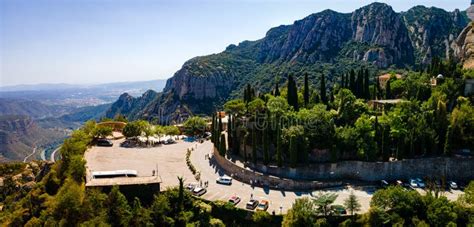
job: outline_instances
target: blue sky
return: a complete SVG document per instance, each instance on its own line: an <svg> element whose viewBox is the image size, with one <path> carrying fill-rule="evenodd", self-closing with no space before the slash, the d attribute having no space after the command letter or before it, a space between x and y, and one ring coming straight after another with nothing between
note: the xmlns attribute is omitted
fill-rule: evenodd
<svg viewBox="0 0 474 227"><path fill-rule="evenodd" d="M0 86L20 84L49 83L93 83L147 80L171 77L182 65L185 61L193 57L221 52L230 44L236 44L244 40L255 40L263 37L268 29L283 24L289 24L308 15L328 8L341 12L350 12L372 2L364 0L252 0L214 0L200 1L164 0L160 1L142 0L28 0L0 0ZM471 1L465 0L391 0L386 2L397 11L404 11L415 5L435 6L451 11L457 8L465 10Z"/></svg>

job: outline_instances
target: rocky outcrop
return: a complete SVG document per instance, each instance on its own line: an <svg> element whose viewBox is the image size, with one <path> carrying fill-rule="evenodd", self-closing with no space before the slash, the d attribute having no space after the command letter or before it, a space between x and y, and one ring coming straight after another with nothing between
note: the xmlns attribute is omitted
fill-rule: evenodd
<svg viewBox="0 0 474 227"><path fill-rule="evenodd" d="M373 63L379 67L384 68L394 64L401 66L406 65L411 65L414 63L413 48L409 39L407 29L404 25L401 16L395 12L393 10L390 6L380 3L375 3L357 10L352 15L352 19L351 23L352 31L352 38L354 42L365 43L379 48L370 48L364 55L363 60Z"/></svg>
<svg viewBox="0 0 474 227"><path fill-rule="evenodd" d="M433 7L429 8L422 6L417 6L401 14L403 18L405 25L409 31L409 36L412 44L416 51L417 64L429 64L433 56L446 57L453 54L452 45L458 35L467 24L468 20L465 14L463 14L458 10L451 12L447 12L442 9Z"/></svg>
<svg viewBox="0 0 474 227"><path fill-rule="evenodd" d="M369 65L381 68L394 66L400 68L409 67L430 62L432 56L446 57L455 52L452 43L467 23L467 16L459 11L447 12L441 9L419 6L402 13L397 13L388 5L381 3L373 3L350 13L339 13L329 9L309 16L290 25L283 25L270 29L264 38L254 41L245 41L237 45L229 45L224 52L207 56L197 57L188 61L168 80L163 94L157 95L155 99L138 99L124 95L113 105L107 116L111 117L118 112L134 118L165 119L176 121L191 114L208 114L215 110L215 106L223 104L229 97L236 96L248 82L262 91L267 91L273 86L276 78L285 77L288 72L309 71L313 73L329 73L328 80L329 86L333 81L332 76L347 71L350 64ZM145 104L146 100L153 102Z"/></svg>
<svg viewBox="0 0 474 227"><path fill-rule="evenodd" d="M474 69L474 34L473 23L471 22L460 34L453 45L455 56L457 56L463 63L463 68L470 69Z"/></svg>

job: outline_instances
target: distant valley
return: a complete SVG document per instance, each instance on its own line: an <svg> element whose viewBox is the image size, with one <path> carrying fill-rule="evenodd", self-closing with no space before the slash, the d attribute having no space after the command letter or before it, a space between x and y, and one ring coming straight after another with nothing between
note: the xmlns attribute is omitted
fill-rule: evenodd
<svg viewBox="0 0 474 227"><path fill-rule="evenodd" d="M87 120L94 119L98 120L104 116L111 105L122 93L127 93L133 96L138 96L149 90L161 92L165 85L165 80L155 80L151 81L127 82L91 85L47 84L0 87L0 162L15 160L21 161L30 154L28 160L41 159L49 159L49 152L53 151L72 130L78 127ZM32 154L35 146L39 149Z"/></svg>

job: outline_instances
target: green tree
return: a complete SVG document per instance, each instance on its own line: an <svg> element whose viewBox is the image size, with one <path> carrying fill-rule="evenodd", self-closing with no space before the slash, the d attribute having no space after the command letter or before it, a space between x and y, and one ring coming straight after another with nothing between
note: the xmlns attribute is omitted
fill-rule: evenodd
<svg viewBox="0 0 474 227"><path fill-rule="evenodd" d="M229 101L224 104L224 109L226 112L226 113L239 116L244 114L245 112L245 107L246 109L245 103L243 100L239 99L234 99Z"/></svg>
<svg viewBox="0 0 474 227"><path fill-rule="evenodd" d="M347 199L345 200L344 201L344 205L346 208L350 213L353 216L355 212L360 211L361 205L352 190L351 193Z"/></svg>
<svg viewBox="0 0 474 227"><path fill-rule="evenodd" d="M391 80L388 80L385 86L385 98L388 99L392 99L391 87L390 83L391 85Z"/></svg>
<svg viewBox="0 0 474 227"><path fill-rule="evenodd" d="M296 82L291 74L288 76L287 93L288 91L287 97L287 101L290 106L292 106L295 111L297 111L299 110L298 101L298 95Z"/></svg>
<svg viewBox="0 0 474 227"><path fill-rule="evenodd" d="M280 124L278 124L277 128L276 145L276 153L277 165L280 167L284 166L283 165L283 155L282 148L283 150L282 144L281 131Z"/></svg>
<svg viewBox="0 0 474 227"><path fill-rule="evenodd" d="M275 97L280 96L280 92L278 82L276 82L275 87L274 95Z"/></svg>
<svg viewBox="0 0 474 227"><path fill-rule="evenodd" d="M434 201L430 203L427 207L427 211L426 212L429 223L434 226L446 226L451 222L456 222L457 216L456 212L454 211L453 206L448 200L446 197L442 196L442 197L434 199Z"/></svg>
<svg viewBox="0 0 474 227"><path fill-rule="evenodd" d="M132 226L147 226L152 225L151 220L150 211L142 206L140 201L139 199L135 197L132 208L131 213L131 217L129 225Z"/></svg>
<svg viewBox="0 0 474 227"><path fill-rule="evenodd" d="M78 183L82 183L85 178L86 173L86 169L85 166L86 162L81 155L76 155L72 156L67 172L67 175L71 177L73 179Z"/></svg>
<svg viewBox="0 0 474 227"><path fill-rule="evenodd" d="M207 124L205 120L202 118L197 116L187 119L183 124L183 126L187 135L195 136L197 135L201 135L206 129Z"/></svg>
<svg viewBox="0 0 474 227"><path fill-rule="evenodd" d="M309 86L308 77L308 73L305 73L304 80L304 104L306 108L308 107L310 95Z"/></svg>
<svg viewBox="0 0 474 227"><path fill-rule="evenodd" d="M318 195L314 196L313 201L315 205L317 208L318 213L323 214L321 215L327 216L332 212L332 208L331 206L337 198L339 196L335 193L321 193L321 191Z"/></svg>
<svg viewBox="0 0 474 227"><path fill-rule="evenodd" d="M130 122L124 127L123 131L123 135L128 138L133 137L137 137L141 135L142 131L142 130L138 122Z"/></svg>
<svg viewBox="0 0 474 227"><path fill-rule="evenodd" d="M306 198L300 198L296 199L292 206L292 208L288 210L286 214L283 219L282 226L288 227L311 226L315 223L315 215L314 211L315 209L314 204L311 199L304 197Z"/></svg>
<svg viewBox="0 0 474 227"><path fill-rule="evenodd" d="M323 74L321 74L320 89L320 95L321 101L325 104L329 103L328 102L328 101L326 93L327 92L326 89L325 75Z"/></svg>
<svg viewBox="0 0 474 227"><path fill-rule="evenodd" d="M63 223L67 225L76 225L80 220L82 208L82 204L84 199L84 187L78 184L74 181L67 179L64 184L61 188L53 201L54 203L54 209L53 213L57 221L58 220L62 220Z"/></svg>
<svg viewBox="0 0 474 227"><path fill-rule="evenodd" d="M154 198L153 202L150 208L151 212L152 222L157 226L173 226L174 222L172 218L168 217L169 214L172 210L170 206L170 202L168 198L163 194L159 194L161 195L155 195Z"/></svg>
<svg viewBox="0 0 474 227"><path fill-rule="evenodd" d="M268 212L264 211L256 211L252 216L252 221L256 224L260 226L266 225L270 223L272 221L272 217L271 216Z"/></svg>
<svg viewBox="0 0 474 227"><path fill-rule="evenodd" d="M224 156L227 152L227 148L226 143L225 134L222 134L220 140L220 144L219 142L220 146L219 151L222 156Z"/></svg>
<svg viewBox="0 0 474 227"><path fill-rule="evenodd" d="M119 187L116 185L114 185L111 191L108 196L106 203L108 208L108 213L109 223L113 226L128 226L129 221L131 217L131 209L124 195L119 191Z"/></svg>
<svg viewBox="0 0 474 227"><path fill-rule="evenodd" d="M113 129L111 127L105 126L97 126L95 131L94 133L94 137L97 138L104 138L112 135Z"/></svg>

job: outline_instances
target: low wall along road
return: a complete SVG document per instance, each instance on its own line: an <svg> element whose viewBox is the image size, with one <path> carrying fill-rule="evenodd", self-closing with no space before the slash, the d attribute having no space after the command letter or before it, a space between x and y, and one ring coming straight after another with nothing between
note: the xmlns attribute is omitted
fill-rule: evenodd
<svg viewBox="0 0 474 227"><path fill-rule="evenodd" d="M345 161L334 163L313 164L295 169L284 167L257 165L250 164L248 168L244 168L221 156L215 148L213 158L226 174L240 181L250 184L258 181L258 185L277 189L296 190L311 190L339 186L343 184L342 181L355 180L372 182L382 180L388 180L407 179L417 177L446 177L446 180L465 181L474 179L474 158L465 158L443 157L435 158L413 159L391 162L377 162Z"/></svg>

